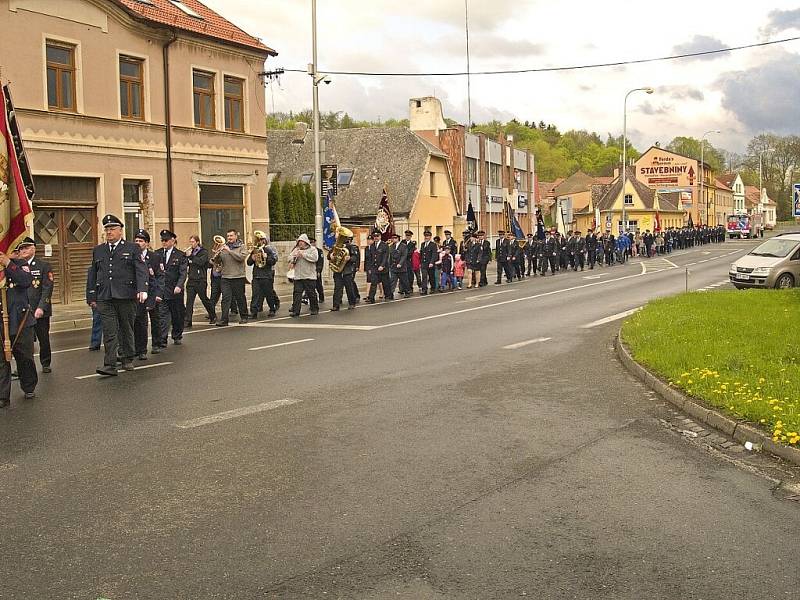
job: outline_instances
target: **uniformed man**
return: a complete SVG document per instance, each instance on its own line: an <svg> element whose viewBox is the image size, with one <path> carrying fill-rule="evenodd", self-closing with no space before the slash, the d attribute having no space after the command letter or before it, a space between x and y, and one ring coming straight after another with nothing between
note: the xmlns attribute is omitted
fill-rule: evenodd
<svg viewBox="0 0 800 600"><path fill-rule="evenodd" d="M413 255L417 247L416 241L412 239L414 234L412 230L406 230L404 233L404 239L402 243L406 246L406 277L405 277L407 297L413 293L414 273L412 261ZM418 282L418 287L421 287L420 282Z"/></svg>
<svg viewBox="0 0 800 600"><path fill-rule="evenodd" d="M595 263L597 258L598 238L593 229L589 229L585 239L585 244L587 252L588 261L590 270L594 270Z"/></svg>
<svg viewBox="0 0 800 600"><path fill-rule="evenodd" d="M0 302L0 312L7 314L9 322L9 335L13 356L16 362L18 375L25 399L35 398L35 389L38 382L38 377L34 360L34 331L35 323L29 302L28 292L33 280L29 266L23 259L13 259L0 251L0 269L5 269L7 306ZM0 348L0 408L6 408L10 403L11 381L11 365ZM0 342L4 342L3 331L4 327L0 326Z"/></svg>
<svg viewBox="0 0 800 600"><path fill-rule="evenodd" d="M577 271L579 266L581 271L584 271L585 266L586 242L582 236L580 231L574 231L575 240L573 246L574 265L573 269Z"/></svg>
<svg viewBox="0 0 800 600"><path fill-rule="evenodd" d="M43 373L51 373L51 360L52 354L49 336L50 328L50 319L52 315L52 305L51 301L54 282L53 272L50 264L36 257L35 241L31 237L26 237L17 247L19 258L27 263L32 279L31 285L28 289L28 297L31 308L34 312L35 324L34 331L35 337L39 344L39 355Z"/></svg>
<svg viewBox="0 0 800 600"><path fill-rule="evenodd" d="M348 254L344 267L340 273L335 272L333 276L334 282L333 302L332 311L339 311L344 291L346 293L348 301L348 309L354 309L358 302L358 296L355 281L355 274L358 270L360 265L360 250L358 246L353 243L353 237L348 237L346 243L346 247ZM330 251L328 255L330 261Z"/></svg>
<svg viewBox="0 0 800 600"><path fill-rule="evenodd" d="M559 242L552 232L548 232L545 241L543 245L544 253L542 264L542 275L546 275L547 266L549 265L552 275L554 275L558 269L560 246Z"/></svg>
<svg viewBox="0 0 800 600"><path fill-rule="evenodd" d="M208 282L208 271L211 266L209 260L209 252L202 246L199 235L191 235L190 240L190 246L185 252L188 264L188 275L186 287L186 306L184 324L184 329L192 327L195 300L198 296L206 310L209 323L214 324L216 320L216 307L207 296Z"/></svg>
<svg viewBox="0 0 800 600"><path fill-rule="evenodd" d="M378 232L372 234L374 241L370 257L372 263L370 266L372 274L372 279L369 290L367 302L371 304L375 304L375 295L377 291L378 285L380 283L384 292L384 300L389 301L394 300L389 280L389 251L388 244L381 240L381 234Z"/></svg>
<svg viewBox="0 0 800 600"><path fill-rule="evenodd" d="M502 278L504 271L504 263L501 256L501 249L505 242L505 230L497 230L497 239L495 243L496 277L495 285L498 285L502 283Z"/></svg>
<svg viewBox="0 0 800 600"><path fill-rule="evenodd" d="M406 268L407 246L401 242L399 234L393 234L392 238L392 242L389 248L389 261L390 283L391 295L394 296L395 290L399 282L399 294L404 297L410 296L406 279Z"/></svg>
<svg viewBox="0 0 800 600"><path fill-rule="evenodd" d="M148 273L148 296L146 302L137 304L136 317L134 325L134 339L135 353L139 360L147 360L148 340L148 328L152 339L152 353L157 354L161 352L160 340L161 332L159 313L156 299L163 296L164 270L159 256L149 248L150 236L146 230L140 228L133 239L140 251L140 259L145 263Z"/></svg>
<svg viewBox="0 0 800 600"><path fill-rule="evenodd" d="M159 345L162 349L167 347L168 336L170 329L174 345L181 345L182 341L185 316L185 307L184 292L188 274L188 261L185 253L175 248L177 236L170 230L165 229L160 232L161 248L156 253L161 263L164 273L163 286L160 296L156 298L159 313L160 327Z"/></svg>
<svg viewBox="0 0 800 600"><path fill-rule="evenodd" d="M432 231L426 230L423 235L424 239L420 247L420 256L422 276L421 295L426 295L430 286L431 293L438 288L438 283L436 279L436 270L435 265L438 260L438 248L436 244L432 239Z"/></svg>
<svg viewBox="0 0 800 600"><path fill-rule="evenodd" d="M147 301L148 274L147 267L140 257L140 251L136 245L123 239L123 224L117 216L108 214L102 220L107 241L94 247L91 266L88 271L86 295L88 304L99 311L102 322L105 351L103 366L96 371L102 375L117 376L116 360L119 348L123 370L133 370L134 345L133 330L136 314L136 302L143 303Z"/></svg>
<svg viewBox="0 0 800 600"><path fill-rule="evenodd" d="M251 287L252 287L250 310L251 319L257 319L259 313L263 311L264 299L269 307L268 317L274 317L281 304L274 289L274 266L278 261L278 254L276 249L270 245L268 239L261 238L246 260L246 264L253 267ZM256 265L256 258L261 252L265 258L263 266Z"/></svg>

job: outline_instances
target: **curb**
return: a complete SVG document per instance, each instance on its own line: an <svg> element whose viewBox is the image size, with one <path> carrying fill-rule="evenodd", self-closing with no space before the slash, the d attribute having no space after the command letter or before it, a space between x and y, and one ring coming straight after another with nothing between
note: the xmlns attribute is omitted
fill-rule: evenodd
<svg viewBox="0 0 800 600"><path fill-rule="evenodd" d="M621 330L615 337L614 344L617 356L628 371L647 386L683 412L713 428L731 437L741 444L748 442L759 445L766 451L771 454L794 464L800 466L800 450L775 443L772 438L761 431L743 422L737 421L713 409L707 408L677 389L670 386L633 359L624 343Z"/></svg>

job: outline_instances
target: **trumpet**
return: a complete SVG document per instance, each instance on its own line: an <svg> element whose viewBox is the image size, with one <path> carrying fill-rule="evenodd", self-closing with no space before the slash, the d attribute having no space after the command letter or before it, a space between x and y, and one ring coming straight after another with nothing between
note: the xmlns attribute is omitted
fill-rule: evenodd
<svg viewBox="0 0 800 600"><path fill-rule="evenodd" d="M266 266L267 259L266 254L263 248L267 241L267 236L263 231L257 230L253 232L253 243L249 245L248 249L252 255L254 265L259 268L262 268Z"/></svg>
<svg viewBox="0 0 800 600"><path fill-rule="evenodd" d="M221 272L223 267L221 253L222 249L225 245L225 238L220 235L214 235L213 240L214 244L212 248L210 261L212 266L212 270L217 273Z"/></svg>

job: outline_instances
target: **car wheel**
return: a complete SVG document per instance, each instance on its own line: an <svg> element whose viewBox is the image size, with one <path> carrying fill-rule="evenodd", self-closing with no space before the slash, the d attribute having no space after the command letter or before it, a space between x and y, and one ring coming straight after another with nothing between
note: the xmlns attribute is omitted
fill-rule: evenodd
<svg viewBox="0 0 800 600"><path fill-rule="evenodd" d="M793 276L789 273L782 273L776 281L775 286L776 289L786 289L794 287L794 280Z"/></svg>

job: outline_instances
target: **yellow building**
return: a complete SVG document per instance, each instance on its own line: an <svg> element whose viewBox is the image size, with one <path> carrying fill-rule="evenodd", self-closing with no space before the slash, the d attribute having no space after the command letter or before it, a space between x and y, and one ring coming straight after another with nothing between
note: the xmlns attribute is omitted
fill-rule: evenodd
<svg viewBox="0 0 800 600"><path fill-rule="evenodd" d="M634 177L634 167L629 167L626 176L625 188L623 193L621 176L616 178L610 185L592 185L592 197L589 209L575 213L577 230L584 232L591 228L598 228L602 231L609 231L616 235L623 230L623 211L628 231L634 232L638 231L643 232L682 227L684 214L678 207L679 193L669 193L659 194Z"/></svg>

